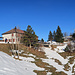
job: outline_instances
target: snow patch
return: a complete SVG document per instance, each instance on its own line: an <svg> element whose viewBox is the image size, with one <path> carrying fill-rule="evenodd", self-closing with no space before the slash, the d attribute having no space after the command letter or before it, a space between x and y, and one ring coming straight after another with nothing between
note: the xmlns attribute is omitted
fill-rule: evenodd
<svg viewBox="0 0 75 75"><path fill-rule="evenodd" d="M15 60L15 59L5 53L4 53L0 51L0 75L35 75L37 74L32 71L35 70L44 70L44 68L37 67L35 64L30 62L24 61ZM30 57L28 60L32 60ZM25 58L24 57L24 59L25 59Z"/></svg>
<svg viewBox="0 0 75 75"><path fill-rule="evenodd" d="M68 59L72 57L67 57L69 58L65 59L61 56L55 51L54 51L49 48L47 48L43 47L43 52L44 50L45 54L48 58L49 59L43 59L42 57L42 61L48 63L50 65L51 65L57 69L56 72L61 72L61 71L67 74L67 75L71 75L75 73L72 73L72 69L75 63L75 59L73 64L69 64L70 68L69 71L65 71L64 69L64 65L68 63L69 60ZM63 65L59 65L58 63L53 60L56 59L60 61ZM61 47L61 49L62 49L62 48Z"/></svg>
<svg viewBox="0 0 75 75"><path fill-rule="evenodd" d="M55 51L54 51L49 48L45 48L43 49L46 54L45 54L50 60L52 58L60 60L61 63L64 64L68 63L68 59L65 59L61 56Z"/></svg>

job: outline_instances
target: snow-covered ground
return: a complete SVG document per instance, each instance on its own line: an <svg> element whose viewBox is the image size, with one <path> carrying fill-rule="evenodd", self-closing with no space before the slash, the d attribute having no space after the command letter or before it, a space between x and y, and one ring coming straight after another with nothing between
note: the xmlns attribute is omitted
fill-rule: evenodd
<svg viewBox="0 0 75 75"><path fill-rule="evenodd" d="M4 53L0 51L0 75L35 75L37 74L33 72L34 70L45 71L45 68L41 68L35 65L36 64L31 62L31 61L35 61L35 59L33 58L40 59L37 57L36 56L36 55L31 54L27 54L23 53L23 55L28 56L30 57L25 57L19 56L19 59L21 59L21 61L19 60L17 60L10 56L5 53ZM56 72L61 72L61 71L67 74L68 75L74 75L74 73L72 73L72 69L75 64L75 59L73 63L74 64L70 64L69 62L69 58L72 58L74 56L69 56L65 59L57 52L65 52L62 50L66 48L67 44L63 45L65 46L56 46L58 47L53 50L51 50L51 48L42 47L42 51L46 53L45 54L47 58L48 59L44 58L40 58L42 61L43 62L45 62L49 64L49 65L51 65L46 67L54 66L52 67L56 68ZM68 71L64 70L65 67L64 66L66 63L67 65L67 62L70 67ZM55 63L55 59L59 60L61 63L61 65L56 62ZM47 70L47 75L51 75L52 73L53 72L48 72ZM24 50L20 51L23 52L23 51ZM75 67L74 70L75 72ZM41 51L40 49L39 51ZM17 59L17 56L16 57Z"/></svg>
<svg viewBox="0 0 75 75"><path fill-rule="evenodd" d="M57 48L55 48L56 51L62 53L60 52L64 52L65 47L66 49L67 44L66 44L62 46L57 46Z"/></svg>
<svg viewBox="0 0 75 75"><path fill-rule="evenodd" d="M75 63L75 61L75 59L73 64L71 64L69 62L70 70L69 71L65 71L64 69L64 65L68 63L69 60L67 59L71 57L68 57L65 59L61 56L55 51L51 50L50 48L46 48L44 47L43 49L46 54L45 55L49 58L47 59L43 59L42 57L42 61L48 63L50 65L51 65L57 69L56 71L59 72L61 71L67 74L67 75L71 75L75 73L72 73L72 69ZM61 65L60 65L52 59L56 59L58 60L63 64ZM60 47L59 46L59 48L60 48Z"/></svg>
<svg viewBox="0 0 75 75"><path fill-rule="evenodd" d="M35 64L28 61L22 61L16 60L10 56L5 53L1 52L0 53L0 75L35 75L37 74L32 71L35 70L41 70L39 71L44 70L44 68L40 68L35 65ZM29 58L27 59L26 60L30 60L35 61L33 59ZM20 57L20 58L25 60L24 58Z"/></svg>

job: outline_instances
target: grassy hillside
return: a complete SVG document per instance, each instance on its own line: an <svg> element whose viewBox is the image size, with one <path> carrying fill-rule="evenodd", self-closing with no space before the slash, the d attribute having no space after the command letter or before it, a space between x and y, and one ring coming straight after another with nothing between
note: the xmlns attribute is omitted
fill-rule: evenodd
<svg viewBox="0 0 75 75"><path fill-rule="evenodd" d="M0 51L2 51L10 55L10 51L9 53L10 50L10 48L9 44L0 44Z"/></svg>
<svg viewBox="0 0 75 75"><path fill-rule="evenodd" d="M48 72L51 72L52 74L53 75L66 75L64 72L60 71L61 72L56 72L56 68L51 65L50 66L47 62L43 62L42 59L49 59L45 56L45 52L39 51L32 48L30 50L30 48L25 46L21 44L20 43L19 48L20 50L24 50L24 52L19 56L25 57L29 57L34 58L35 61L31 62L34 63L39 67L44 68L44 69L45 70L41 71L34 70L35 73L37 73L37 75L47 75ZM69 63L72 64L73 64L75 57L75 53L71 53L65 52L64 53L60 53L61 56L64 57L65 60L68 56L73 56L69 58L69 60L67 64L65 64L64 66L64 70L67 71L69 70L69 65L68 64ZM10 51L12 48L12 44L0 44L0 51L2 51L10 55L11 55ZM52 60L56 60L54 61L60 65L62 65L60 61L61 60L54 59ZM28 55L31 54L35 55L35 57L31 56ZM73 69L75 68L75 64L73 67ZM74 70L73 71L72 69L73 73L74 73ZM24 56L24 54L25 54L25 55Z"/></svg>
<svg viewBox="0 0 75 75"><path fill-rule="evenodd" d="M38 57L46 58L44 57L47 57L43 55L46 53L42 52L39 52L39 51L32 48L27 47L21 44L19 46L19 50L24 50L24 53L31 53L37 56ZM13 47L12 44L0 44L0 51L2 51L10 55L11 55L10 51L12 48ZM14 47L15 47L15 46L14 45Z"/></svg>

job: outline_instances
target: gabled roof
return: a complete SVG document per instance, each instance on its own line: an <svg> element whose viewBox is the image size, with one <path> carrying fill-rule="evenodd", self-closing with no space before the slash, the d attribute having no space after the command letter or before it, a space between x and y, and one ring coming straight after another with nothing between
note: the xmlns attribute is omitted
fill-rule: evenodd
<svg viewBox="0 0 75 75"><path fill-rule="evenodd" d="M17 33L24 34L24 31L16 28L15 26L15 28L4 33L1 35L13 33Z"/></svg>

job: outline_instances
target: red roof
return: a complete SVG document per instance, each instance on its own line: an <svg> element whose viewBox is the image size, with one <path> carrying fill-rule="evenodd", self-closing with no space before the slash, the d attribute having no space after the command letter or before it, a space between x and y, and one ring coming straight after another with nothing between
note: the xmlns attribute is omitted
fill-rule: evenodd
<svg viewBox="0 0 75 75"><path fill-rule="evenodd" d="M24 31L16 28L15 26L15 28L4 33L1 35L13 33L17 33L24 34Z"/></svg>

